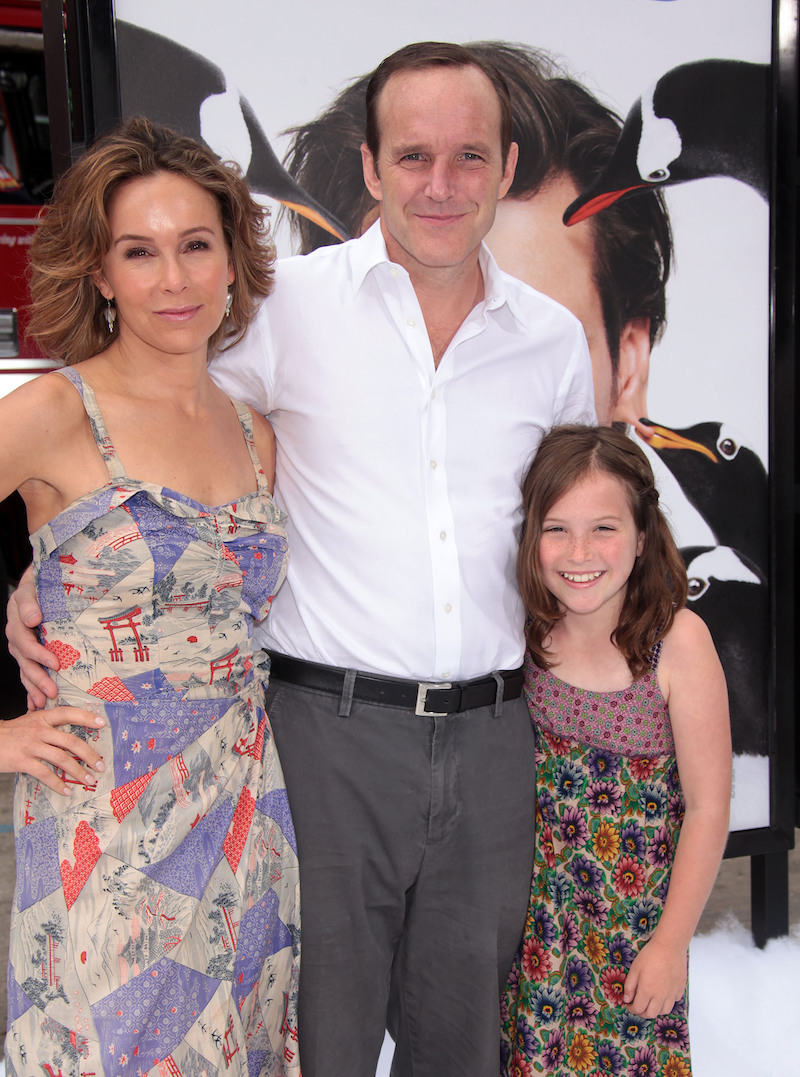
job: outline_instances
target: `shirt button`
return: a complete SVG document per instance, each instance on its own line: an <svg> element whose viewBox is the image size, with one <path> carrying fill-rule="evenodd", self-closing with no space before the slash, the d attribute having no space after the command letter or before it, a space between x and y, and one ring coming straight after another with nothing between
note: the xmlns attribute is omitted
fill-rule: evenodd
<svg viewBox="0 0 800 1077"><path fill-rule="evenodd" d="M452 612L452 606L449 602L444 606L445 612L449 613Z"/></svg>
<svg viewBox="0 0 800 1077"><path fill-rule="evenodd" d="M442 672L441 677L444 681L445 680L449 679L450 675L451 675L449 670L447 670Z"/></svg>
<svg viewBox="0 0 800 1077"><path fill-rule="evenodd" d="M395 278L398 276L398 271L397 269L393 267L390 271L390 275Z"/></svg>
<svg viewBox="0 0 800 1077"><path fill-rule="evenodd" d="M437 464L436 460L432 460L431 459L430 464L431 469L436 469L437 465Z"/></svg>
<svg viewBox="0 0 800 1077"><path fill-rule="evenodd" d="M443 530L444 531L440 531L439 536L440 540L444 541L445 540L446 540L447 535L445 531Z"/></svg>
<svg viewBox="0 0 800 1077"><path fill-rule="evenodd" d="M435 389L431 391L431 399L435 399L436 397L436 391Z"/></svg>
<svg viewBox="0 0 800 1077"><path fill-rule="evenodd" d="M406 323L408 327L412 328L416 326L416 322L414 318L409 318Z"/></svg>

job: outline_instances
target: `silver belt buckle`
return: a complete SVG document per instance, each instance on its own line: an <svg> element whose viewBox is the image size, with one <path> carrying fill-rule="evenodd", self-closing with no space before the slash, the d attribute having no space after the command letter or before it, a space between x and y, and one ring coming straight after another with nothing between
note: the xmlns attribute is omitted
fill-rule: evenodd
<svg viewBox="0 0 800 1077"><path fill-rule="evenodd" d="M433 712L426 709L426 700L428 690L448 689L452 687L452 682L419 682L418 685L416 704L414 714L420 716L446 716L447 712Z"/></svg>

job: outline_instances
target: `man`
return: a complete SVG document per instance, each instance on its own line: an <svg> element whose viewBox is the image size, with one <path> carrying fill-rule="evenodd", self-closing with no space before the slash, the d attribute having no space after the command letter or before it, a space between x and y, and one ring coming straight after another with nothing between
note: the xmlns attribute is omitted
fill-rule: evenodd
<svg viewBox="0 0 800 1077"><path fill-rule="evenodd" d="M534 822L533 741L521 690L522 613L514 579L520 477L543 432L555 422L593 419L591 369L581 326L565 309L498 271L482 242L517 164L507 88L494 69L459 46L429 43L403 48L378 67L367 92L367 139L362 149L364 179L379 208L379 222L359 240L281 264L275 290L244 343L212 364L221 385L270 415L278 438L276 497L289 514L292 567L269 620L274 671L266 701L284 768L297 833L303 900L300 1051L305 1077L369 1077L375 1069L387 1021L396 1043L395 1075L485 1077L499 1065L499 993L519 942L529 894Z"/></svg>
<svg viewBox="0 0 800 1077"><path fill-rule="evenodd" d="M649 436L638 420L646 414L650 350L665 322L665 288L672 256L669 220L662 199L652 194L618 202L591 220L567 229L562 222L563 212L580 190L600 173L614 151L622 122L541 50L504 42L471 43L467 48L497 69L510 87L513 111L512 136L519 146L519 162L507 196L498 204L496 217L486 241L501 268L562 303L582 321L592 358L597 416L600 422L625 422ZM295 130L287 168L305 189L358 235L373 222L378 208L361 181L359 147L365 126L365 100L368 75L349 84L317 119ZM335 239L307 219L293 216L292 223L304 254Z"/></svg>

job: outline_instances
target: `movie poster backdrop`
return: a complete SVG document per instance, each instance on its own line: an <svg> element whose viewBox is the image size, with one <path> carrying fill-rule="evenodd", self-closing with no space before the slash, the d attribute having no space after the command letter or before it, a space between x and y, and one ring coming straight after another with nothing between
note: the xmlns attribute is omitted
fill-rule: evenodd
<svg viewBox="0 0 800 1077"><path fill-rule="evenodd" d="M291 131L314 120L386 55L413 40L494 41L543 49L552 76L564 72L625 120L617 150L592 188L578 199L577 218L602 212L620 191L661 190L671 221L674 257L666 291L666 324L660 339L639 354L636 403L658 431L649 454L690 578L690 606L708 621L729 682L735 760L731 826L735 832L770 827L772 725L769 491L769 265L773 25L771 0L494 0L491 5L474 0L409 0L393 7L353 0L344 5L302 0L287 4L249 0L115 0L122 113L143 112L204 139L218 152L239 162L254 188L273 206L279 253L296 254L299 245L280 203L302 205L305 215L323 223L317 242L334 241L330 231L348 231L331 206L299 189L280 164L293 144ZM508 251L507 241L496 253L501 265L525 276L525 252ZM553 232L528 233L520 227L520 240L547 251ZM579 191L559 203L560 216ZM329 168L341 167L335 154Z"/></svg>

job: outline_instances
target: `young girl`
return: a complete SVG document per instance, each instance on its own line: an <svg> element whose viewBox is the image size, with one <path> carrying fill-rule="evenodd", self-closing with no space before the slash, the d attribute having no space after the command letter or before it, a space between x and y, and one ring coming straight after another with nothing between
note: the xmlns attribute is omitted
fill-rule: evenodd
<svg viewBox="0 0 800 1077"><path fill-rule="evenodd" d="M705 624L684 606L688 589L684 567L659 506L651 468L639 446L614 429L570 426L555 429L544 438L523 484L523 523L518 562L519 583L528 614L526 691L537 736L538 813L532 891L523 944L503 995L503 1074L521 1077L536 1073L652 1077L690 1077L686 962L689 943L717 872L727 835L731 776L731 751L726 686L720 663Z"/></svg>

